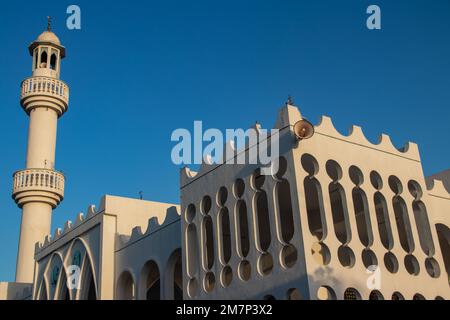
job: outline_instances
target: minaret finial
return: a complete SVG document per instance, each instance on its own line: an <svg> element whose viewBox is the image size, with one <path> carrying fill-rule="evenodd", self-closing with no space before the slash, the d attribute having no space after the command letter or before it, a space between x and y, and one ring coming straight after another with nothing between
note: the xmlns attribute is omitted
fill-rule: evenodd
<svg viewBox="0 0 450 320"><path fill-rule="evenodd" d="M294 103L293 100L291 96L292 95L288 95L287 105L288 103L288 105L292 105L293 107Z"/></svg>
<svg viewBox="0 0 450 320"><path fill-rule="evenodd" d="M47 31L49 31L50 33L51 29L51 17L49 16L47 16Z"/></svg>

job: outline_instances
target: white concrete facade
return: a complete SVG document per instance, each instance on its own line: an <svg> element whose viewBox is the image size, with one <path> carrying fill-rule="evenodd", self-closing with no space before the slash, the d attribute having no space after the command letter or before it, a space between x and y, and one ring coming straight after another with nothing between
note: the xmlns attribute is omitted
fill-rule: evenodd
<svg viewBox="0 0 450 320"><path fill-rule="evenodd" d="M181 174L181 202L183 242L183 283L187 299L236 299L247 298L264 299L421 299L450 298L449 278L450 194L437 179L429 190L426 186L417 145L409 143L401 150L395 149L387 135L382 135L378 144L371 143L364 136L360 127L354 126L346 137L337 131L328 117L323 117L311 139L299 141L295 138L292 126L303 117L295 106L287 105L280 110L276 128L280 129L280 172L271 176L261 176L258 165L202 165L198 173L185 168ZM379 267L380 285L378 289L366 284L371 274L366 269L373 265ZM253 148L248 146L247 153Z"/></svg>

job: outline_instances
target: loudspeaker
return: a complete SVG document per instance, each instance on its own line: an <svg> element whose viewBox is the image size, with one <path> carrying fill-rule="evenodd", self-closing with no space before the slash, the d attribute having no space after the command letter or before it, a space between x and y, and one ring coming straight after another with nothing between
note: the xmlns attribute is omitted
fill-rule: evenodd
<svg viewBox="0 0 450 320"><path fill-rule="evenodd" d="M304 119L297 121L294 125L293 130L296 137L299 140L307 139L312 137L314 133L314 127L310 122L305 119Z"/></svg>

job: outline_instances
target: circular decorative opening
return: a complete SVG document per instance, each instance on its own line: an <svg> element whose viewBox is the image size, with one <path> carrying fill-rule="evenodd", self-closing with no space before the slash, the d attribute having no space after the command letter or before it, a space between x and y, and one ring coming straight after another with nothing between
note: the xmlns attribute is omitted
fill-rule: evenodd
<svg viewBox="0 0 450 320"><path fill-rule="evenodd" d="M436 296L435 299L436 300L446 300L444 298L440 296Z"/></svg>
<svg viewBox="0 0 450 320"><path fill-rule="evenodd" d="M392 295L391 299L394 300L405 300L404 296L400 293L398 292L394 292Z"/></svg>
<svg viewBox="0 0 450 320"><path fill-rule="evenodd" d="M373 187L377 190L381 190L383 186L383 182L381 177L377 171L371 171L370 176L370 180Z"/></svg>
<svg viewBox="0 0 450 320"><path fill-rule="evenodd" d="M252 180L252 184L254 188L254 189L259 190L263 187L265 180L265 175L262 175L260 169L256 169L253 174Z"/></svg>
<svg viewBox="0 0 450 320"><path fill-rule="evenodd" d="M387 270L392 273L396 273L398 270L399 264L398 266L398 261L394 254L390 252L387 252L384 257L384 262Z"/></svg>
<svg viewBox="0 0 450 320"><path fill-rule="evenodd" d="M321 286L317 291L317 299L320 300L336 300L336 295L333 289L327 286Z"/></svg>
<svg viewBox="0 0 450 320"><path fill-rule="evenodd" d="M347 246L340 246L338 250L338 258L343 267L349 268L353 267L355 263L355 256L352 250L352 249Z"/></svg>
<svg viewBox="0 0 450 320"><path fill-rule="evenodd" d="M236 198L241 198L245 190L245 184L243 180L239 178L235 182L233 190L234 190L234 194Z"/></svg>
<svg viewBox="0 0 450 320"><path fill-rule="evenodd" d="M355 289L353 288L349 288L345 290L344 295L344 300L361 300L361 296L359 292Z"/></svg>
<svg viewBox="0 0 450 320"><path fill-rule="evenodd" d="M308 176L313 176L317 174L319 170L319 166L317 161L312 155L308 154L303 154L301 158L301 162L303 169L310 175Z"/></svg>
<svg viewBox="0 0 450 320"><path fill-rule="evenodd" d="M289 245L284 246L282 250L281 251L281 261L282 263L286 268L290 268L294 266L297 260L298 256L297 250L293 245L289 244Z"/></svg>
<svg viewBox="0 0 450 320"><path fill-rule="evenodd" d="M270 253L264 253L259 257L258 264L258 268L260 273L265 276L269 275L272 272L273 268L273 259Z"/></svg>
<svg viewBox="0 0 450 320"><path fill-rule="evenodd" d="M413 296L413 300L426 300L424 296L421 294L418 293Z"/></svg>
<svg viewBox="0 0 450 320"><path fill-rule="evenodd" d="M357 167L353 165L349 168L349 175L352 182L357 186L358 186L362 185L364 181L364 177L362 171Z"/></svg>
<svg viewBox="0 0 450 320"><path fill-rule="evenodd" d="M287 160L283 157L279 157L278 160L278 168L274 167L272 169L272 171L277 179L282 179L287 170ZM274 162L272 162L272 166L275 166L277 164Z"/></svg>
<svg viewBox="0 0 450 320"><path fill-rule="evenodd" d="M376 290L375 290L371 291L371 292L369 296L369 300L384 300L384 298L380 291Z"/></svg>
<svg viewBox="0 0 450 320"><path fill-rule="evenodd" d="M375 254L372 250L366 249L362 251L362 259L363 263L366 268L367 269L374 270L377 268L378 264L378 260Z"/></svg>
<svg viewBox="0 0 450 320"><path fill-rule="evenodd" d="M192 223L195 217L196 213L196 209L194 205L193 204L189 204L186 210L185 214L185 218L187 222L188 223Z"/></svg>
<svg viewBox="0 0 450 320"><path fill-rule="evenodd" d="M222 186L219 190L217 194L217 202L219 206L224 206L227 200L228 194L228 192L226 188Z"/></svg>
<svg viewBox="0 0 450 320"><path fill-rule="evenodd" d="M188 295L192 298L197 296L198 292L198 281L195 279L197 278L193 278L189 280L187 287Z"/></svg>
<svg viewBox="0 0 450 320"><path fill-rule="evenodd" d="M296 288L292 288L287 291L287 299L290 300L302 300L302 297L300 291Z"/></svg>
<svg viewBox="0 0 450 320"><path fill-rule="evenodd" d="M205 291L209 293L210 292L214 289L215 285L215 277L213 273L211 272L207 272L204 279L204 287Z"/></svg>
<svg viewBox="0 0 450 320"><path fill-rule="evenodd" d="M323 243L322 243L317 242L312 245L311 252L312 255L314 260L315 261L320 265L326 265L330 263L331 257L330 251L327 246Z"/></svg>
<svg viewBox="0 0 450 320"><path fill-rule="evenodd" d="M418 182L414 180L410 180L408 183L408 189L411 195L417 200L419 200L422 196L423 192L421 187L419 183Z"/></svg>
<svg viewBox="0 0 450 320"><path fill-rule="evenodd" d="M401 181L395 176L391 175L388 179L388 183L390 187L391 190L397 195L401 194L403 191L403 187Z"/></svg>
<svg viewBox="0 0 450 320"><path fill-rule="evenodd" d="M406 255L404 261L405 267L408 273L412 275L418 275L420 271L420 266L418 261L416 257L410 254L408 255Z"/></svg>
<svg viewBox="0 0 450 320"><path fill-rule="evenodd" d="M340 180L342 177L342 169L341 167L336 161L332 160L328 160L326 163L326 169L327 173L331 179L335 182Z"/></svg>
<svg viewBox="0 0 450 320"><path fill-rule="evenodd" d="M438 262L433 258L427 258L425 261L425 266L427 271L430 276L434 278L438 278L440 275L440 268Z"/></svg>
<svg viewBox="0 0 450 320"><path fill-rule="evenodd" d="M203 197L201 204L202 213L206 215L207 214L208 214L211 208L212 202L210 197L206 195L206 196Z"/></svg>
<svg viewBox="0 0 450 320"><path fill-rule="evenodd" d="M228 287L231 283L233 278L233 275L232 270L230 266L226 266L222 269L221 276L221 282L224 287Z"/></svg>
<svg viewBox="0 0 450 320"><path fill-rule="evenodd" d="M246 281L247 281L250 279L251 275L251 266L249 262L250 261L244 260L242 261L241 261L238 267L238 274L241 280Z"/></svg>

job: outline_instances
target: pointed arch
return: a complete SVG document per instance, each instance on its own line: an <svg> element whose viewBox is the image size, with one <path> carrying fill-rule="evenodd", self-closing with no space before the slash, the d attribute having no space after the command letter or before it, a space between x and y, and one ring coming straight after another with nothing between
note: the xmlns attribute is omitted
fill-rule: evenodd
<svg viewBox="0 0 450 320"><path fill-rule="evenodd" d="M146 300L161 300L161 283L160 270L157 263L153 260L147 261L142 269L140 278L141 280L140 286L145 289L145 296Z"/></svg>
<svg viewBox="0 0 450 320"><path fill-rule="evenodd" d="M72 299L79 300L97 300L97 284L95 263L93 265L93 256L86 242L81 238L75 238L71 243L68 249L65 259L65 265L77 264L80 268L80 285L79 289L74 289L71 293ZM79 259L74 259L78 252L79 254ZM66 276L70 276L67 273L66 271Z"/></svg>
<svg viewBox="0 0 450 320"><path fill-rule="evenodd" d="M63 258L59 252L54 252L51 256L47 264L44 272L44 276L47 281L46 289L47 299L52 300L57 298L57 291L60 281L61 274L66 272L64 270Z"/></svg>
<svg viewBox="0 0 450 320"><path fill-rule="evenodd" d="M84 259L82 268L81 269L81 277L80 288L78 294L78 300L97 300L97 288L95 278L95 274L91 262L92 261L88 258ZM88 257L87 253L84 257Z"/></svg>
<svg viewBox="0 0 450 320"><path fill-rule="evenodd" d="M52 53L50 59L50 69L55 70L56 70L57 56L55 53Z"/></svg>
<svg viewBox="0 0 450 320"><path fill-rule="evenodd" d="M183 300L183 286L182 263L182 255L181 248L176 248L171 254L167 262L166 267L164 278L165 288L165 299L179 300Z"/></svg>
<svg viewBox="0 0 450 320"><path fill-rule="evenodd" d="M43 276L40 284L37 296L37 300L49 300L48 297L48 291L47 286L48 288L47 282L45 276Z"/></svg>
<svg viewBox="0 0 450 320"><path fill-rule="evenodd" d="M135 291L135 279L133 275L130 270L126 270L122 272L117 281L116 288L116 299L123 300L134 300L136 296Z"/></svg>
<svg viewBox="0 0 450 320"><path fill-rule="evenodd" d="M48 50L44 49L41 51L39 67L42 68L46 68L47 66L47 62L48 58L47 51Z"/></svg>
<svg viewBox="0 0 450 320"><path fill-rule="evenodd" d="M55 300L71 300L71 293L67 285L67 273L65 268L62 269L58 282L57 289L55 295Z"/></svg>

